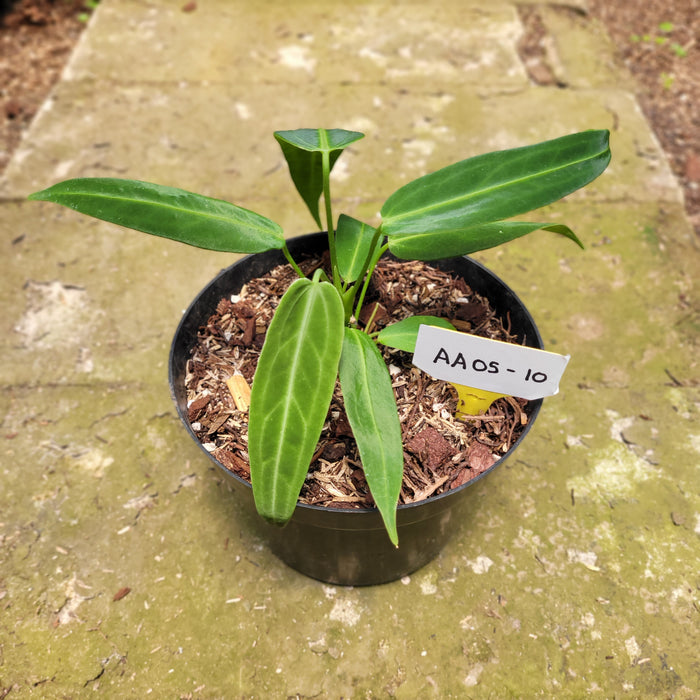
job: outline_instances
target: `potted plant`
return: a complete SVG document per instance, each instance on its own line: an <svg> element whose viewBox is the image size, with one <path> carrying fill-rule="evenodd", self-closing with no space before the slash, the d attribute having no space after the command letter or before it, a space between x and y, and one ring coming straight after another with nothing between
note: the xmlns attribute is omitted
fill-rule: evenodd
<svg viewBox="0 0 700 700"><path fill-rule="evenodd" d="M381 257L388 251L398 259L428 261L462 257L541 229L558 233L583 246L571 229L563 224L506 220L555 201L589 183L604 171L610 159L608 131L586 131L534 145L476 156L424 176L393 192L381 209L381 223L376 228L345 215L333 216L329 174L343 150L363 137L361 133L339 129L300 129L275 132L295 185L318 226L322 228L321 199L327 232L321 236L328 251L329 264L307 276L297 261L306 241L287 241L280 226L268 218L230 203L156 184L112 178L84 178L68 180L31 195L30 199L54 202L107 221L202 248L254 255L254 272L239 272L237 286L285 259L298 276L283 295L266 332L250 395L247 441L252 489L242 487L269 528L273 549L289 563L317 578L349 584L373 583L402 576L434 556L444 540L450 507L439 499L425 512L397 517L397 504L403 476L404 452L390 373L377 343L411 351L421 324L451 327L442 317L412 316L371 335L360 322L367 290ZM296 507L298 499L328 413L338 378L347 415L374 503L367 525L358 526L353 511ZM193 305L178 328L171 355L171 380L182 381L184 344L192 340L196 325L207 321ZM220 279L201 292L210 305L232 291ZM173 393L186 426L192 432L182 387L174 384ZM358 527L372 539L349 554ZM304 563L298 551L325 545L314 557L316 563ZM331 524L316 530L315 518L327 518ZM494 277L471 266L467 274ZM411 527L400 533L402 519ZM538 335L530 324L530 340ZM319 247L318 234L311 247Z"/></svg>

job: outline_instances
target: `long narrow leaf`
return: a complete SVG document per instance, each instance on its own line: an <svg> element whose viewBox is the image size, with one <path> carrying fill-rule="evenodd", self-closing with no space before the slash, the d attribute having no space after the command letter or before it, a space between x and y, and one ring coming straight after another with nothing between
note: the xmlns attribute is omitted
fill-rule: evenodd
<svg viewBox="0 0 700 700"><path fill-rule="evenodd" d="M28 199L54 202L99 219L151 234L211 250L240 253L255 253L284 247L284 236L281 227L266 217L224 201L203 196L179 189L139 181L114 178L78 178L59 183L47 189L30 195Z"/></svg>
<svg viewBox="0 0 700 700"><path fill-rule="evenodd" d="M328 151L331 170L345 147L363 137L363 133L336 129L298 129L286 131L278 131L274 133L289 167L291 177L298 191L319 227L322 227L319 209L319 199L323 189L322 154Z"/></svg>
<svg viewBox="0 0 700 700"><path fill-rule="evenodd" d="M389 372L382 357L373 341L363 332L346 327L339 372L346 412L359 450L364 472L370 491L379 510L392 543L398 546L398 535L396 525L396 511L403 475L403 451L400 425Z"/></svg>
<svg viewBox="0 0 700 700"><path fill-rule="evenodd" d="M327 414L335 384L342 347L344 315L342 302L335 288L330 283L299 279L292 284L283 297L269 327L254 379L251 394L248 437L252 487L257 510L266 519L279 524L285 523L292 515Z"/></svg>
<svg viewBox="0 0 700 700"><path fill-rule="evenodd" d="M499 245L540 229L561 234L583 247L582 243L571 229L567 225L513 221L481 224L470 228L453 231L432 231L401 236L394 236L389 239L389 249L397 258L424 261L467 255Z"/></svg>
<svg viewBox="0 0 700 700"><path fill-rule="evenodd" d="M440 327L451 330L455 330L454 326L447 320L439 317L418 315L409 317L387 326L380 331L377 336L377 341L387 346L411 353L415 352L415 348L418 332L421 325L428 325Z"/></svg>
<svg viewBox="0 0 700 700"><path fill-rule="evenodd" d="M503 220L551 203L587 184L603 172L610 160L609 131L581 132L531 146L489 153L461 161L411 182L391 195L382 208L382 230L388 237L433 231L458 231L483 223Z"/></svg>

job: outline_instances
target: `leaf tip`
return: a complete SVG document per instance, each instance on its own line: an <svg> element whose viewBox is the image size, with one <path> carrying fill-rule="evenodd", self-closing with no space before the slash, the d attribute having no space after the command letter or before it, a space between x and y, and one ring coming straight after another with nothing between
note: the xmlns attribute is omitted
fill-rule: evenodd
<svg viewBox="0 0 700 700"><path fill-rule="evenodd" d="M271 516L262 515L263 519L269 524L278 528L281 529L287 525L289 519L281 519L277 517Z"/></svg>
<svg viewBox="0 0 700 700"><path fill-rule="evenodd" d="M568 236L580 249L585 250L585 246L581 239L570 229L569 230L569 234Z"/></svg>
<svg viewBox="0 0 700 700"><path fill-rule="evenodd" d="M34 201L47 201L48 199L47 194L48 190L42 190L30 194L27 196L27 200Z"/></svg>
<svg viewBox="0 0 700 700"><path fill-rule="evenodd" d="M380 509L380 513L382 517L387 535L394 546L397 550L399 547L399 539L396 518L396 507L389 513L384 509Z"/></svg>

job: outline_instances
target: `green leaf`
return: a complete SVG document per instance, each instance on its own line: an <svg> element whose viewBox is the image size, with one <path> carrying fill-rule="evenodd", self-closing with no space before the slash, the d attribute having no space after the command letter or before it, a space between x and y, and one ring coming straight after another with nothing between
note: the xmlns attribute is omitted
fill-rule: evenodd
<svg viewBox="0 0 700 700"><path fill-rule="evenodd" d="M436 326L452 330L455 330L454 326L448 321L442 318L431 316L417 316L412 316L385 327L377 334L377 341L383 344L403 351L412 353L415 352L415 348L419 327L422 325L427 325Z"/></svg>
<svg viewBox="0 0 700 700"><path fill-rule="evenodd" d="M61 182L47 189L30 195L28 199L53 202L105 221L202 248L226 252L253 253L282 248L284 244L283 231L278 224L256 213L221 200L210 198L183 190L139 181L113 178L80 178Z"/></svg>
<svg viewBox="0 0 700 700"><path fill-rule="evenodd" d="M357 280L363 269L369 255L372 242L376 229L354 218L341 214L339 218L336 233L336 246L339 269L342 278L347 282L353 282Z"/></svg>
<svg viewBox="0 0 700 700"><path fill-rule="evenodd" d="M430 232L403 236L395 236L389 239L389 249L397 258L424 261L466 255L496 246L540 229L558 233L567 237L583 248L583 244L569 227L562 224L509 221L483 224L470 228L453 231Z"/></svg>
<svg viewBox="0 0 700 700"><path fill-rule="evenodd" d="M395 399L388 370L376 345L364 332L346 327L339 372L346 412L359 450L364 472L370 491L379 510L392 543L398 546L398 535L396 525L396 510L403 477L403 452L401 431Z"/></svg>
<svg viewBox="0 0 700 700"><path fill-rule="evenodd" d="M335 288L329 283L298 279L289 288L283 297L270 324L256 370L251 393L248 440L252 486L257 510L265 519L280 524L285 523L292 515L326 417L335 385L342 346L344 315L342 302Z"/></svg>
<svg viewBox="0 0 700 700"><path fill-rule="evenodd" d="M674 41L671 45L672 50L678 57L683 58L687 56L687 51L684 47Z"/></svg>
<svg viewBox="0 0 700 700"><path fill-rule="evenodd" d="M609 131L586 131L530 146L484 154L454 164L409 183L390 196L382 208L382 230L388 237L442 231L454 232L472 228L477 225L502 220L551 203L587 184L603 172L610 160Z"/></svg>
<svg viewBox="0 0 700 700"><path fill-rule="evenodd" d="M297 129L275 132L275 137L281 144L283 142L309 152L314 152L342 150L349 145L364 137L363 133L339 129Z"/></svg>
<svg viewBox="0 0 700 700"><path fill-rule="evenodd" d="M274 133L289 166L290 174L297 189L319 227L322 227L319 209L319 201L323 188L323 177L322 160L324 152L329 154L329 168L332 168L345 147L363 137L363 133L336 129L298 129L286 131L278 131Z"/></svg>

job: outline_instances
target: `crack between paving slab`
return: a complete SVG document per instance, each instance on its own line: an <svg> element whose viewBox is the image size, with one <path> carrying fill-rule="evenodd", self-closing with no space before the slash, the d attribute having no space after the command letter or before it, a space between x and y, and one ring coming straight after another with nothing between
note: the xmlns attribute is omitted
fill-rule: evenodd
<svg viewBox="0 0 700 700"><path fill-rule="evenodd" d="M176 489L172 493L172 495L178 495L183 488L187 488L193 485L197 477L197 473L192 473L181 477L178 485Z"/></svg>
<svg viewBox="0 0 700 700"><path fill-rule="evenodd" d="M680 388L694 388L698 386L698 382L694 379L684 380L679 380L673 375L669 369L665 368L664 371L671 381L663 384L666 386L672 386Z"/></svg>
<svg viewBox="0 0 700 700"><path fill-rule="evenodd" d="M85 689L89 685L98 681L105 673L109 664L114 660L118 663L125 663L127 658L126 656L115 650L114 652L107 657L100 660L101 669L94 677L90 678L84 682L83 686ZM103 634L104 639L108 641L106 636Z"/></svg>
<svg viewBox="0 0 700 700"><path fill-rule="evenodd" d="M26 561L31 556L34 545L41 539L41 531L36 529L32 525L32 532L34 532L35 536L34 540L27 545L27 551L26 555L22 559L22 561Z"/></svg>
<svg viewBox="0 0 700 700"><path fill-rule="evenodd" d="M4 196L0 195L0 205L7 204L22 204L27 202L28 200L24 197L8 196ZM16 239L11 242L15 243ZM2 696L0 694L0 700L1 700Z"/></svg>
<svg viewBox="0 0 700 700"><path fill-rule="evenodd" d="M120 411L108 412L99 418L94 420L88 427L88 429L91 429L100 423L111 418L114 418L122 416L126 414L130 411L130 408L126 408Z"/></svg>
<svg viewBox="0 0 700 700"><path fill-rule="evenodd" d="M135 526L142 512L152 508L157 504L158 491L151 493L145 492L138 496L131 498L121 506L125 509L132 509L136 511L133 524ZM144 488L148 488L153 484L149 484Z"/></svg>
<svg viewBox="0 0 700 700"><path fill-rule="evenodd" d="M34 391L38 389L65 389L69 388L82 389L105 389L117 391L129 389L132 390L142 390L147 387L142 382L124 383L100 382L73 382L65 383L61 382L33 383L25 382L17 384L6 384L0 385L0 391L4 392L6 391L19 390Z"/></svg>
<svg viewBox="0 0 700 700"><path fill-rule="evenodd" d="M95 682L104 675L106 669L106 665L102 665L101 669L97 674L97 675L92 678L88 679L83 685L84 688L88 686L90 684Z"/></svg>

